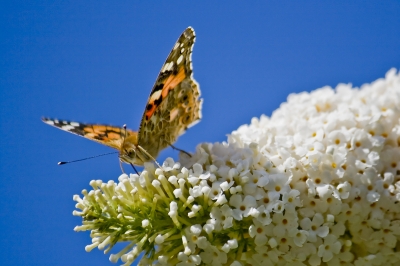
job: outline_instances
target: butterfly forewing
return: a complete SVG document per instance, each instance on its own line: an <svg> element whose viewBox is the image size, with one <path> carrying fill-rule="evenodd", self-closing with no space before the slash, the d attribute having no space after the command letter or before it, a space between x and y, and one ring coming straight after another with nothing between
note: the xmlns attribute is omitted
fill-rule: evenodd
<svg viewBox="0 0 400 266"><path fill-rule="evenodd" d="M100 143L116 149L120 150L122 144L125 137L131 139L135 136L137 136L137 132L127 129L126 132L126 137L125 134L125 129L121 127L112 126L108 125L94 124L89 124L69 121L47 118L42 118L42 121L50 125L54 126L63 130L86 138Z"/></svg>
<svg viewBox="0 0 400 266"><path fill-rule="evenodd" d="M192 62L191 60L192 50L195 40L195 32L190 26L181 35L170 53L161 69L150 95L142 118L138 136L138 144L142 147L155 158L161 150L174 143L179 135L183 134L188 128L196 123L201 117L201 108L200 91L199 86L192 76Z"/></svg>

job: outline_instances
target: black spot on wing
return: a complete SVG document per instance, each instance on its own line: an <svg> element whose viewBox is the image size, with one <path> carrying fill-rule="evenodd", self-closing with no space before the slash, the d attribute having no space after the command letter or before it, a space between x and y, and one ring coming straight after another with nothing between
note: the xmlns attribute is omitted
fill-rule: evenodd
<svg viewBox="0 0 400 266"><path fill-rule="evenodd" d="M159 106L161 104L163 96L162 98L162 95L160 95L160 97L154 101L154 105L157 106Z"/></svg>
<svg viewBox="0 0 400 266"><path fill-rule="evenodd" d="M164 85L163 83L158 83L160 84L155 85L153 89L152 90L150 95L151 95L156 92L160 90L162 90L162 89Z"/></svg>
<svg viewBox="0 0 400 266"><path fill-rule="evenodd" d="M178 67L174 67L172 73L174 74L172 75L177 75L178 73Z"/></svg>

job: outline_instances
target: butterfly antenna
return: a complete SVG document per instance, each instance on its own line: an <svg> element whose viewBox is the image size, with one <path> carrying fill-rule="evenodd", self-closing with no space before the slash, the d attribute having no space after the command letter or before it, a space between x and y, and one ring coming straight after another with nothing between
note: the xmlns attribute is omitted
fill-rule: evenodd
<svg viewBox="0 0 400 266"><path fill-rule="evenodd" d="M125 141L127 134L127 127L125 123L123 126L124 131L124 135L122 145L121 147L123 147L123 145Z"/></svg>
<svg viewBox="0 0 400 266"><path fill-rule="evenodd" d="M85 158L76 160L68 161L64 161L58 162L58 165L62 165L70 163L74 163L75 162L87 160L103 156L117 153L119 152L111 152L107 153L98 155Z"/></svg>
<svg viewBox="0 0 400 266"><path fill-rule="evenodd" d="M125 146L124 145L124 144L126 137L127 133L127 129L126 124L123 125L124 131L124 136L123 138L121 147ZM119 161L121 171L123 172L121 173L125 173L122 163L121 158Z"/></svg>

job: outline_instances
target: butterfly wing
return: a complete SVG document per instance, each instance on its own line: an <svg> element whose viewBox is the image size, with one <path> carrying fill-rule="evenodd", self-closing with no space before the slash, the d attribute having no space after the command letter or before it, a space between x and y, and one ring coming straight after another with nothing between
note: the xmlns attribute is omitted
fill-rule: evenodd
<svg viewBox="0 0 400 266"><path fill-rule="evenodd" d="M200 91L199 86L192 76L192 62L191 60L192 50L195 40L195 32L190 26L182 33L166 60L158 76L155 84L150 94L141 122L138 135L138 144L142 147L155 158L161 150L172 144L177 140L178 136L182 134L201 119L201 106Z"/></svg>
<svg viewBox="0 0 400 266"><path fill-rule="evenodd" d="M71 133L78 135L97 142L110 147L120 150L125 136L125 129L121 127L117 127L108 125L92 124L88 124L76 122L54 119L46 118L42 118L42 121L50 125ZM137 132L127 129L126 133L126 137L137 137Z"/></svg>

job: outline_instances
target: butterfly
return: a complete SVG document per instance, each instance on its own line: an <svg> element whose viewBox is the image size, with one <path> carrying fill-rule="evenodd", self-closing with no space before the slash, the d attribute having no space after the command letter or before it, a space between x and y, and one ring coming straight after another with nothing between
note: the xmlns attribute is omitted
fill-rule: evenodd
<svg viewBox="0 0 400 266"><path fill-rule="evenodd" d="M63 130L86 138L118 150L120 161L128 164L142 166L144 162L153 161L157 163L155 159L158 156L159 152L169 146L175 149L180 150L173 146L178 137L184 133L187 129L197 123L201 118L202 99L200 99L200 91L198 83L194 80L193 75L191 55L196 36L193 28L188 27L181 35L173 47L162 68L150 93L140 124L139 130L135 131L122 127L99 124L89 124L55 119L47 118L41 118L45 123Z"/></svg>

